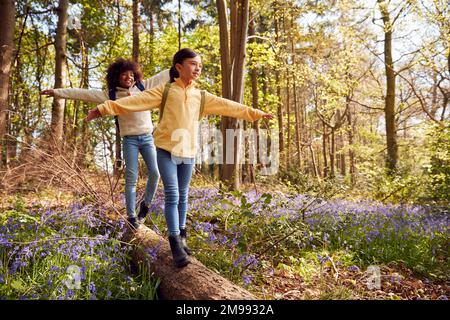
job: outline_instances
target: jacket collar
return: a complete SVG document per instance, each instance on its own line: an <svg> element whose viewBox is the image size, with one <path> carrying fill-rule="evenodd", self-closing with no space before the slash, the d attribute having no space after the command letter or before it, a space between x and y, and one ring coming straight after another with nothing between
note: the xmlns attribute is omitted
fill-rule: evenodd
<svg viewBox="0 0 450 320"><path fill-rule="evenodd" d="M198 84L194 81L193 81L187 86L185 86L184 82L179 78L175 78L175 83L177 83L180 87L184 89L188 89L196 86Z"/></svg>
<svg viewBox="0 0 450 320"><path fill-rule="evenodd" d="M128 92L130 90L135 87L137 87L137 82L134 82L134 83L131 87L127 88L120 87L118 86L116 87L116 91Z"/></svg>
<svg viewBox="0 0 450 320"><path fill-rule="evenodd" d="M116 87L116 91L120 91L125 92L129 91L132 87L128 88L118 87Z"/></svg>

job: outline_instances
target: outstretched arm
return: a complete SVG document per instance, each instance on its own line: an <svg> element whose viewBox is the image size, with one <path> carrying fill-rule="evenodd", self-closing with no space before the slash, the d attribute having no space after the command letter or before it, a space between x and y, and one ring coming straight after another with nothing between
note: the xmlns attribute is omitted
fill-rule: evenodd
<svg viewBox="0 0 450 320"><path fill-rule="evenodd" d="M249 121L255 121L262 118L271 119L273 118L273 116L261 110L249 107L245 105L226 99L216 96L206 92L205 101L204 114L212 114L225 116L232 117Z"/></svg>
<svg viewBox="0 0 450 320"><path fill-rule="evenodd" d="M41 95L45 95L52 96L56 98L78 100L86 102L97 103L101 103L109 99L108 95L104 91L96 90L85 89L75 88L62 88L60 89L46 89L40 92Z"/></svg>
<svg viewBox="0 0 450 320"><path fill-rule="evenodd" d="M86 121L90 121L101 116L110 115L116 115L125 114L131 112L136 112L150 110L157 107L161 104L162 96L165 84L163 84L152 89L146 90L138 94L113 101L112 100L108 100L94 108L89 111Z"/></svg>
<svg viewBox="0 0 450 320"><path fill-rule="evenodd" d="M167 69L155 75L150 78L144 80L143 82L145 89L151 89L160 85L164 83L164 84L170 81L169 70L170 69Z"/></svg>

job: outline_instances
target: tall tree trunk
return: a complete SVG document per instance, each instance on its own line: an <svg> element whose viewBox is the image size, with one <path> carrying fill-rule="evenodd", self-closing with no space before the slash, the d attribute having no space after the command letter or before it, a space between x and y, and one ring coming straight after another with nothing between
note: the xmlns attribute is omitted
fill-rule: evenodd
<svg viewBox="0 0 450 320"><path fill-rule="evenodd" d="M89 127L86 121L82 121L81 134L81 143L79 156L78 163L84 167L86 156L88 154L90 146L89 139ZM82 72L82 86L87 89L89 86L89 49L85 42L83 47L84 51L82 57L83 61L82 66L83 67ZM86 115L89 110L88 103L82 102L83 115Z"/></svg>
<svg viewBox="0 0 450 320"><path fill-rule="evenodd" d="M339 148L341 150L339 157L340 161L339 162L340 173L344 178L346 175L346 159L345 154L342 150L344 147L344 138L342 133L340 133L339 136L340 145Z"/></svg>
<svg viewBox="0 0 450 320"><path fill-rule="evenodd" d="M326 126L324 122L323 125L323 131L322 142L322 146L323 162L324 166L323 171L323 177L326 178L328 177L328 172L327 153L327 141Z"/></svg>
<svg viewBox="0 0 450 320"><path fill-rule="evenodd" d="M355 175L356 171L355 162L354 141L354 129L352 115L352 110L350 106L349 109L347 113L348 132L349 154L350 167L349 169L351 177L351 185L354 186L356 181L356 177Z"/></svg>
<svg viewBox="0 0 450 320"><path fill-rule="evenodd" d="M133 44L132 51L133 61L139 63L139 41L140 19L140 0L133 0L132 6L133 10Z"/></svg>
<svg viewBox="0 0 450 320"><path fill-rule="evenodd" d="M283 100L281 96L280 72L278 69L277 69L275 72L276 87L278 100L277 109L278 126L279 130L279 146L280 154L283 155L284 153L284 145L285 147L284 138L284 134L283 111ZM277 44L279 40L278 19L277 16L274 22L275 26L276 40ZM282 161L281 158L280 161Z"/></svg>
<svg viewBox="0 0 450 320"><path fill-rule="evenodd" d="M232 0L230 8L230 22L231 30L229 36L226 4L224 0L217 0L216 3L218 11L220 36L221 61L222 75L222 94L224 98L232 99L237 102L242 102L243 97L245 53L246 46L249 16L249 0ZM231 129L235 130L239 128L239 122L234 118L223 117L221 123L221 128L223 136L223 155L224 163L222 166L221 181L226 183L229 188L238 190L240 182L239 165L237 147L237 143L234 143L233 163L227 163L227 152L226 148L227 142L226 130Z"/></svg>
<svg viewBox="0 0 450 320"><path fill-rule="evenodd" d="M323 149L322 152L321 152L318 150L316 154L317 158L317 164L318 172L320 176L320 178L327 178L323 175L325 170L324 171L322 156L323 158ZM323 148L323 144L322 147Z"/></svg>
<svg viewBox="0 0 450 320"><path fill-rule="evenodd" d="M88 139L88 124L84 121L79 120L88 113L88 103L76 100L74 103L73 123L74 127L72 134L73 139L72 146L73 146L72 153L73 151L72 159L73 163L76 163L83 167L87 152L90 145ZM84 31L82 30L76 33L80 48L81 58L81 77L79 87L85 89L89 88L89 54L87 44L84 40Z"/></svg>
<svg viewBox="0 0 450 320"><path fill-rule="evenodd" d="M181 24L182 15L181 14L181 0L178 0L178 48L180 51L181 47L181 39L182 35Z"/></svg>
<svg viewBox="0 0 450 320"><path fill-rule="evenodd" d="M258 108L259 104L258 90L258 86L257 71L255 65L250 71L252 91L252 108ZM254 143L256 143L255 149L256 155L256 162L258 162L259 154L259 121L255 121L252 126L255 131L255 139ZM247 169L249 171L248 174L251 178L251 182L253 183L255 182L254 177L254 173L253 175L254 169L253 164L248 164ZM249 36L255 35L255 26L254 19L252 19L249 24ZM249 42L257 42L253 37ZM252 152L252 150L249 151Z"/></svg>
<svg viewBox="0 0 450 320"><path fill-rule="evenodd" d="M23 77L21 49L24 36L28 20L30 8L28 6L25 10L25 17L19 20L21 25L21 29L19 37L15 42L15 52L13 61L14 67L14 72L11 76L10 85L10 97L14 102L11 108L12 114L22 114L19 124L17 120L12 123L11 112L7 116L7 134L10 136L5 140L6 144L6 168L8 171L10 161L16 157L18 146L18 138L22 129L24 146L31 145L32 135L35 125L40 120L34 120L33 112L26 107L30 105L30 98L29 89L24 83ZM43 44L36 40L36 72L36 81L40 87L40 77L38 74L41 68L39 61L40 56L38 48ZM26 156L29 148L24 147L21 151L21 155ZM40 110L41 97L39 94L38 110ZM32 18L31 16L33 29L35 29ZM37 32L33 33L36 37Z"/></svg>
<svg viewBox="0 0 450 320"><path fill-rule="evenodd" d="M60 0L59 5L57 9L58 17L57 27L55 41L55 83L54 88L61 88L65 86L66 80L66 50L67 34L68 12L67 14L68 6L68 0ZM55 141L57 147L60 147L63 135L63 124L65 103L65 99L59 99L53 98L52 112L51 127L53 138Z"/></svg>
<svg viewBox="0 0 450 320"><path fill-rule="evenodd" d="M37 66L35 75L37 84L37 88L38 92L42 92L42 78L45 77L45 69L47 58L49 54L47 48L39 49L42 45L42 39L47 37L42 35L42 33L35 27L32 28L35 30L34 33L35 48L37 49L36 56L36 62ZM33 118L33 124L29 130L29 138L31 142L33 134L37 127L41 122L43 114L43 96L39 95L38 99L37 112L37 118ZM34 26L33 18L32 17L33 26Z"/></svg>
<svg viewBox="0 0 450 320"><path fill-rule="evenodd" d="M286 101L287 123L287 142L286 165L287 170L289 170L291 165L291 112L290 89L290 80L289 65L288 60L285 61L286 69ZM283 32L285 36L287 34L285 18L283 14Z"/></svg>
<svg viewBox="0 0 450 320"><path fill-rule="evenodd" d="M293 100L294 104L295 122L295 138L297 154L297 162L298 170L301 170L301 152L300 129L300 123L298 103L297 97L296 76L296 57L294 43L294 39L291 34L291 52L292 66L294 71L293 74ZM291 16L290 23L291 31L294 27L294 18L295 17Z"/></svg>
<svg viewBox="0 0 450 320"><path fill-rule="evenodd" d="M78 161L77 156L78 158L79 139L80 125L79 121L81 117L81 110L80 106L82 102L79 100L75 100L73 106L74 109L72 123L73 121L73 128L71 134L72 145L75 146L73 150L73 157L72 155L73 166Z"/></svg>
<svg viewBox="0 0 450 320"><path fill-rule="evenodd" d="M233 0L231 7L232 18L231 21L231 50L233 59L232 76L233 81L232 100L242 103L244 95L244 74L245 64L246 48L249 19L249 0ZM233 189L237 190L239 188L241 179L241 168L238 148L241 144L240 140L241 136L235 137L236 145L234 153L234 170ZM233 127L239 132L242 125L242 120L233 119L234 124ZM233 16L236 19L233 21Z"/></svg>
<svg viewBox="0 0 450 320"><path fill-rule="evenodd" d="M438 73L435 71L433 71L433 81L432 94L432 98L431 105L430 114L437 119L438 118L436 112L437 114L438 106L437 100L438 94L437 96L438 84L438 78L437 80Z"/></svg>
<svg viewBox="0 0 450 320"><path fill-rule="evenodd" d="M228 29L228 17L226 3L224 0L217 0L216 2L218 13L220 37L221 64L222 86L222 95L224 98L231 99L232 86L231 79L231 64L230 41L230 37ZM223 138L223 163L221 167L220 177L221 181L225 182L230 187L234 166L227 163L226 136L226 129L230 127L231 118L226 117L222 117L221 124L221 129Z"/></svg>
<svg viewBox="0 0 450 320"><path fill-rule="evenodd" d="M154 20L154 16L153 12L150 12L149 15L150 15L149 19L150 25L149 35L150 39L150 47L149 58L149 63L154 69L154 63L155 65L154 58L154 52L155 48L154 43L155 36L154 29L154 25L155 21Z"/></svg>
<svg viewBox="0 0 450 320"><path fill-rule="evenodd" d="M223 0L217 0L218 17L219 21L220 39L221 65L222 87L222 95L224 98L231 99L231 81L229 81L231 74L231 67L230 44L228 28L228 20L226 2Z"/></svg>
<svg viewBox="0 0 450 320"><path fill-rule="evenodd" d="M295 123L295 136L297 155L297 165L299 170L301 170L302 166L301 159L301 150L300 131L300 125L299 127L300 122L299 115L299 111L297 97L297 91L295 79L295 75L294 73L293 80L294 103Z"/></svg>
<svg viewBox="0 0 450 320"><path fill-rule="evenodd" d="M320 179L319 169L317 167L317 162L315 156L314 150L312 144L313 143L309 144L309 147L311 155L314 176L318 179Z"/></svg>
<svg viewBox="0 0 450 320"><path fill-rule="evenodd" d="M0 168L3 168L3 154L4 138L6 130L7 122L8 96L12 61L13 59L14 40L15 18L15 6L14 1L10 0L0 1L0 17L1 21L0 36L0 108Z"/></svg>
<svg viewBox="0 0 450 320"><path fill-rule="evenodd" d="M289 74L287 71L286 76L287 81L286 94L286 102L287 122L287 143L286 164L286 168L289 170L291 162L291 129L291 121L290 94L290 87L289 89L290 83L289 78Z"/></svg>
<svg viewBox="0 0 450 320"><path fill-rule="evenodd" d="M385 102L385 118L386 128L387 150L387 167L391 175L397 170L398 153L397 137L395 115L395 74L392 53L392 42L393 26L391 22L389 12L387 6L388 4L383 0L377 0L378 2L384 25L384 54L385 64L386 80L387 84Z"/></svg>
<svg viewBox="0 0 450 320"><path fill-rule="evenodd" d="M335 130L336 129L332 128L330 138L331 138L330 145L330 177L333 178L335 177L335 154L335 148L336 150L335 141Z"/></svg>

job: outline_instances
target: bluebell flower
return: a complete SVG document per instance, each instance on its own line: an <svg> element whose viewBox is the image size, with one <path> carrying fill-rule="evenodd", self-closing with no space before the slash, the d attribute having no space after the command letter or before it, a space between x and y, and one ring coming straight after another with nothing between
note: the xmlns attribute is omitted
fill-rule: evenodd
<svg viewBox="0 0 450 320"><path fill-rule="evenodd" d="M212 243L213 242L217 240L217 237L216 236L213 232L211 233L210 234L208 241Z"/></svg>
<svg viewBox="0 0 450 320"><path fill-rule="evenodd" d="M359 272L360 270L361 269L357 266L355 265L351 265L353 266L348 267L348 271L355 272Z"/></svg>
<svg viewBox="0 0 450 320"><path fill-rule="evenodd" d="M149 256L151 262L153 262L157 260L157 257L160 250L161 245L161 241L157 246L153 248L154 247L148 247L147 246L146 251Z"/></svg>
<svg viewBox="0 0 450 320"><path fill-rule="evenodd" d="M242 278L244 282L244 283L247 287L252 281L253 277L248 275L243 275Z"/></svg>
<svg viewBox="0 0 450 320"><path fill-rule="evenodd" d="M66 298L70 298L74 296L75 294L74 290L70 289L66 292Z"/></svg>
<svg viewBox="0 0 450 320"><path fill-rule="evenodd" d="M92 294L96 294L97 292L96 287L94 283L95 282L90 282L89 285L89 290Z"/></svg>
<svg viewBox="0 0 450 320"><path fill-rule="evenodd" d="M238 259L237 259L233 262L233 266L235 267L239 266L239 265L246 256L245 254L240 256L239 255Z"/></svg>
<svg viewBox="0 0 450 320"><path fill-rule="evenodd" d="M221 240L220 239L220 244L223 245L228 241L228 240L227 236L223 236Z"/></svg>
<svg viewBox="0 0 450 320"><path fill-rule="evenodd" d="M320 264L322 264L330 260L330 258L327 254L325 257L323 257L319 254L317 254L317 258L318 258Z"/></svg>

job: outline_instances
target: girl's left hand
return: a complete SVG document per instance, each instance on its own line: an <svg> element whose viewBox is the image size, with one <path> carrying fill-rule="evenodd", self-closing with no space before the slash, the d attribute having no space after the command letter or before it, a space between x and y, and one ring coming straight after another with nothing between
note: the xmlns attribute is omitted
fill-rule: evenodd
<svg viewBox="0 0 450 320"><path fill-rule="evenodd" d="M265 119L270 119L268 120L273 119L273 115L268 113L264 114L262 117Z"/></svg>

